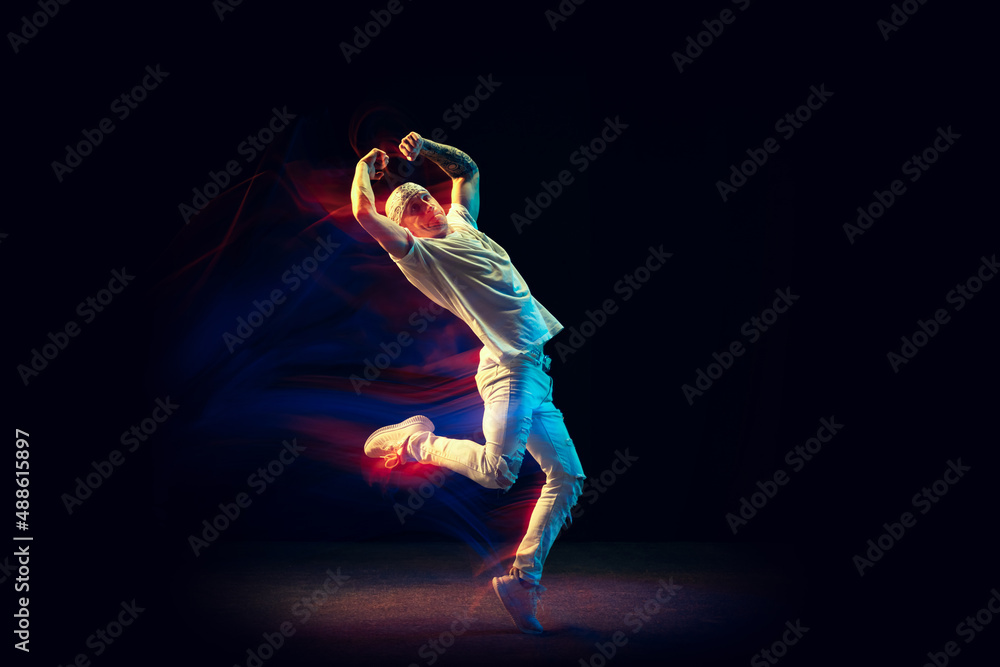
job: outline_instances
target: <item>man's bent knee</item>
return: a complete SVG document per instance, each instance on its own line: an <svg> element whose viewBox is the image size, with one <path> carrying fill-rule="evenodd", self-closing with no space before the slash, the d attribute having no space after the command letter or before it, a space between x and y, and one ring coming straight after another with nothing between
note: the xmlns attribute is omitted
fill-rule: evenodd
<svg viewBox="0 0 1000 667"><path fill-rule="evenodd" d="M516 452L512 455L502 455L498 458L494 471L497 487L505 491L509 490L516 481L523 459L523 453Z"/></svg>
<svg viewBox="0 0 1000 667"><path fill-rule="evenodd" d="M568 475L561 478L562 483L557 490L558 497L565 499L565 506L562 510L565 512L564 523L564 527L568 528L572 523L573 516L572 511L583 491L584 478L569 476Z"/></svg>
<svg viewBox="0 0 1000 667"><path fill-rule="evenodd" d="M582 493L584 479L566 475L563 479L563 483L560 488L559 494L567 498L568 507L572 508L576 503Z"/></svg>
<svg viewBox="0 0 1000 667"><path fill-rule="evenodd" d="M584 478L575 477L571 475L564 474L559 477L557 482L551 485L556 496L560 501L564 502L567 510L572 508L577 502L583 491Z"/></svg>

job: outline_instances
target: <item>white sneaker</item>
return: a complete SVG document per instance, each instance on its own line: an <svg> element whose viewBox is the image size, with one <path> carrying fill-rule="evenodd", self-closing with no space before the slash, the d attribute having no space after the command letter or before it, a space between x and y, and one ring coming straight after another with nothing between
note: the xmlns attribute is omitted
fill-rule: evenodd
<svg viewBox="0 0 1000 667"><path fill-rule="evenodd" d="M426 431L433 432L434 426L430 419L421 415L417 415L400 423L380 428L371 434L365 443L364 450L366 455L373 458L385 458L385 468L393 468L409 459L405 458L405 447L408 437L413 434Z"/></svg>
<svg viewBox="0 0 1000 667"><path fill-rule="evenodd" d="M496 577L492 580L493 588L512 619L515 625L521 632L531 634L540 634L544 631L536 616L539 599L538 595L546 589L539 585L525 588L518 577L509 574L501 577Z"/></svg>

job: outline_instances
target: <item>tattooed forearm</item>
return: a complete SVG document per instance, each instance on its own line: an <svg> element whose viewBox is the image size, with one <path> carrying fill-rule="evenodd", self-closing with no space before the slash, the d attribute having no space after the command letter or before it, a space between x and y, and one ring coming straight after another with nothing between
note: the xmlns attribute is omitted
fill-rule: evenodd
<svg viewBox="0 0 1000 667"><path fill-rule="evenodd" d="M421 153L444 170L453 178L468 178L475 174L478 170L476 163L464 152L453 147L424 139Z"/></svg>

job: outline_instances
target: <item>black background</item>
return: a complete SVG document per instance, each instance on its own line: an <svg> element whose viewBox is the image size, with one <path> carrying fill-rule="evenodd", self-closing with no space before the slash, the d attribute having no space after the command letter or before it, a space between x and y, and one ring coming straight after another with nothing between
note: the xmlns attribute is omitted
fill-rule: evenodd
<svg viewBox="0 0 1000 667"><path fill-rule="evenodd" d="M418 133L444 126L450 143L472 155L483 171L481 229L508 249L536 296L569 328L610 297L620 308L579 350L562 359L551 342L557 396L587 472L597 476L625 446L640 459L561 539L579 541L753 541L783 543L808 571L802 612L818 629L811 665L833 655L862 664L915 664L953 639L955 623L982 607L996 585L996 321L999 287L991 281L958 312L945 296L998 251L995 208L994 18L981 6L927 2L885 41L877 25L893 7L751 1L745 11L723 1L652 7L588 1L552 30L544 13L556 2L531 6L406 4L349 64L339 47L384 4L325 7L316 3L246 1L220 19L210 2L167 5L69 3L7 61L8 213L0 227L8 378L5 423L31 433L32 598L33 652L16 660L52 664L71 659L100 618L120 600L143 597L152 611L174 572L183 568L186 533L175 528L203 515L203 505L174 502L178 524L164 522L153 499L156 447L141 448L78 515L68 516L59 496L169 389L148 386L156 348L157 281L172 270L167 249L193 240L176 207L230 158L240 140L266 123L273 107L328 121L330 163L353 166L349 123L358 111L381 103L404 113ZM15 369L122 265L136 276L134 283L26 387ZM72 173L57 181L50 164L108 113L108 104L158 63L170 76ZM845 426L735 537L724 517L785 463L785 452L813 436L824 416ZM851 560L912 506L910 499L960 457L972 470L861 578ZM801 299L691 406L680 389L740 334L742 324L771 304L779 287ZM256 522L232 533L232 539L353 539L335 523L299 522L288 532L268 520L302 510L291 483ZM952 320L897 373L885 357L941 307ZM715 184L770 136L781 148L724 203ZM533 224L518 232L509 218L566 168L576 179ZM852 245L842 227L899 177L908 189ZM737 17L682 73L670 57L726 7ZM948 127L961 136L918 181L909 183L900 166ZM626 302L613 287L661 244L674 257ZM628 126L582 174L569 161L571 152L598 136L608 117ZM489 74L502 84L454 131L441 116ZM774 122L806 101L813 85L833 94L790 139L777 134ZM184 646L166 609L138 630L144 645ZM1000 630L990 627L954 661L962 665L993 664ZM384 498L370 490L371 521L385 521L386 539L424 539L426 534L400 532ZM16 30L37 5L19 1L4 11L4 31ZM15 600L10 576L2 587Z"/></svg>

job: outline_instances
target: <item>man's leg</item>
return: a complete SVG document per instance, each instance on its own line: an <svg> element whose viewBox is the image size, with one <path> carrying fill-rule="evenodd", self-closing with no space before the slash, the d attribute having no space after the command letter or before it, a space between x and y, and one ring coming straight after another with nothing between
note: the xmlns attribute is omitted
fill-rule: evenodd
<svg viewBox="0 0 1000 667"><path fill-rule="evenodd" d="M439 465L459 473L487 488L508 489L515 482L521 466L532 423L532 414L548 392L547 376L539 377L538 369L523 360L516 359L506 366L490 361L484 353L476 377L478 389L484 402L483 430L486 441L485 445L471 441L443 437L427 431L416 432L407 439L404 459Z"/></svg>
<svg viewBox="0 0 1000 667"><path fill-rule="evenodd" d="M518 474L533 428L534 415L538 409L550 396L551 380L542 369L542 354L540 348L514 359L505 366L481 367L477 382L486 407L484 417L484 431L487 441L486 448L507 461L512 483ZM525 633L538 634L544 630L536 617L538 596L545 588L520 579L512 569L511 574L493 578L492 583L495 592L518 629Z"/></svg>
<svg viewBox="0 0 1000 667"><path fill-rule="evenodd" d="M582 492L582 486L585 476L576 450L566 428L562 413L552 403L552 383L549 377L549 390L543 404L534 412L532 426L527 443L527 450L539 464L546 477L540 496L532 512L526 533L516 552L516 558L511 572L527 583L538 585L541 578L543 565L554 541L565 523L571 519L570 512Z"/></svg>
<svg viewBox="0 0 1000 667"><path fill-rule="evenodd" d="M520 459L515 466L512 458L498 455L498 449L468 440L454 439L440 436L424 431L409 436L403 460L415 461L437 465L461 474L487 488L508 490L515 480L520 466Z"/></svg>

